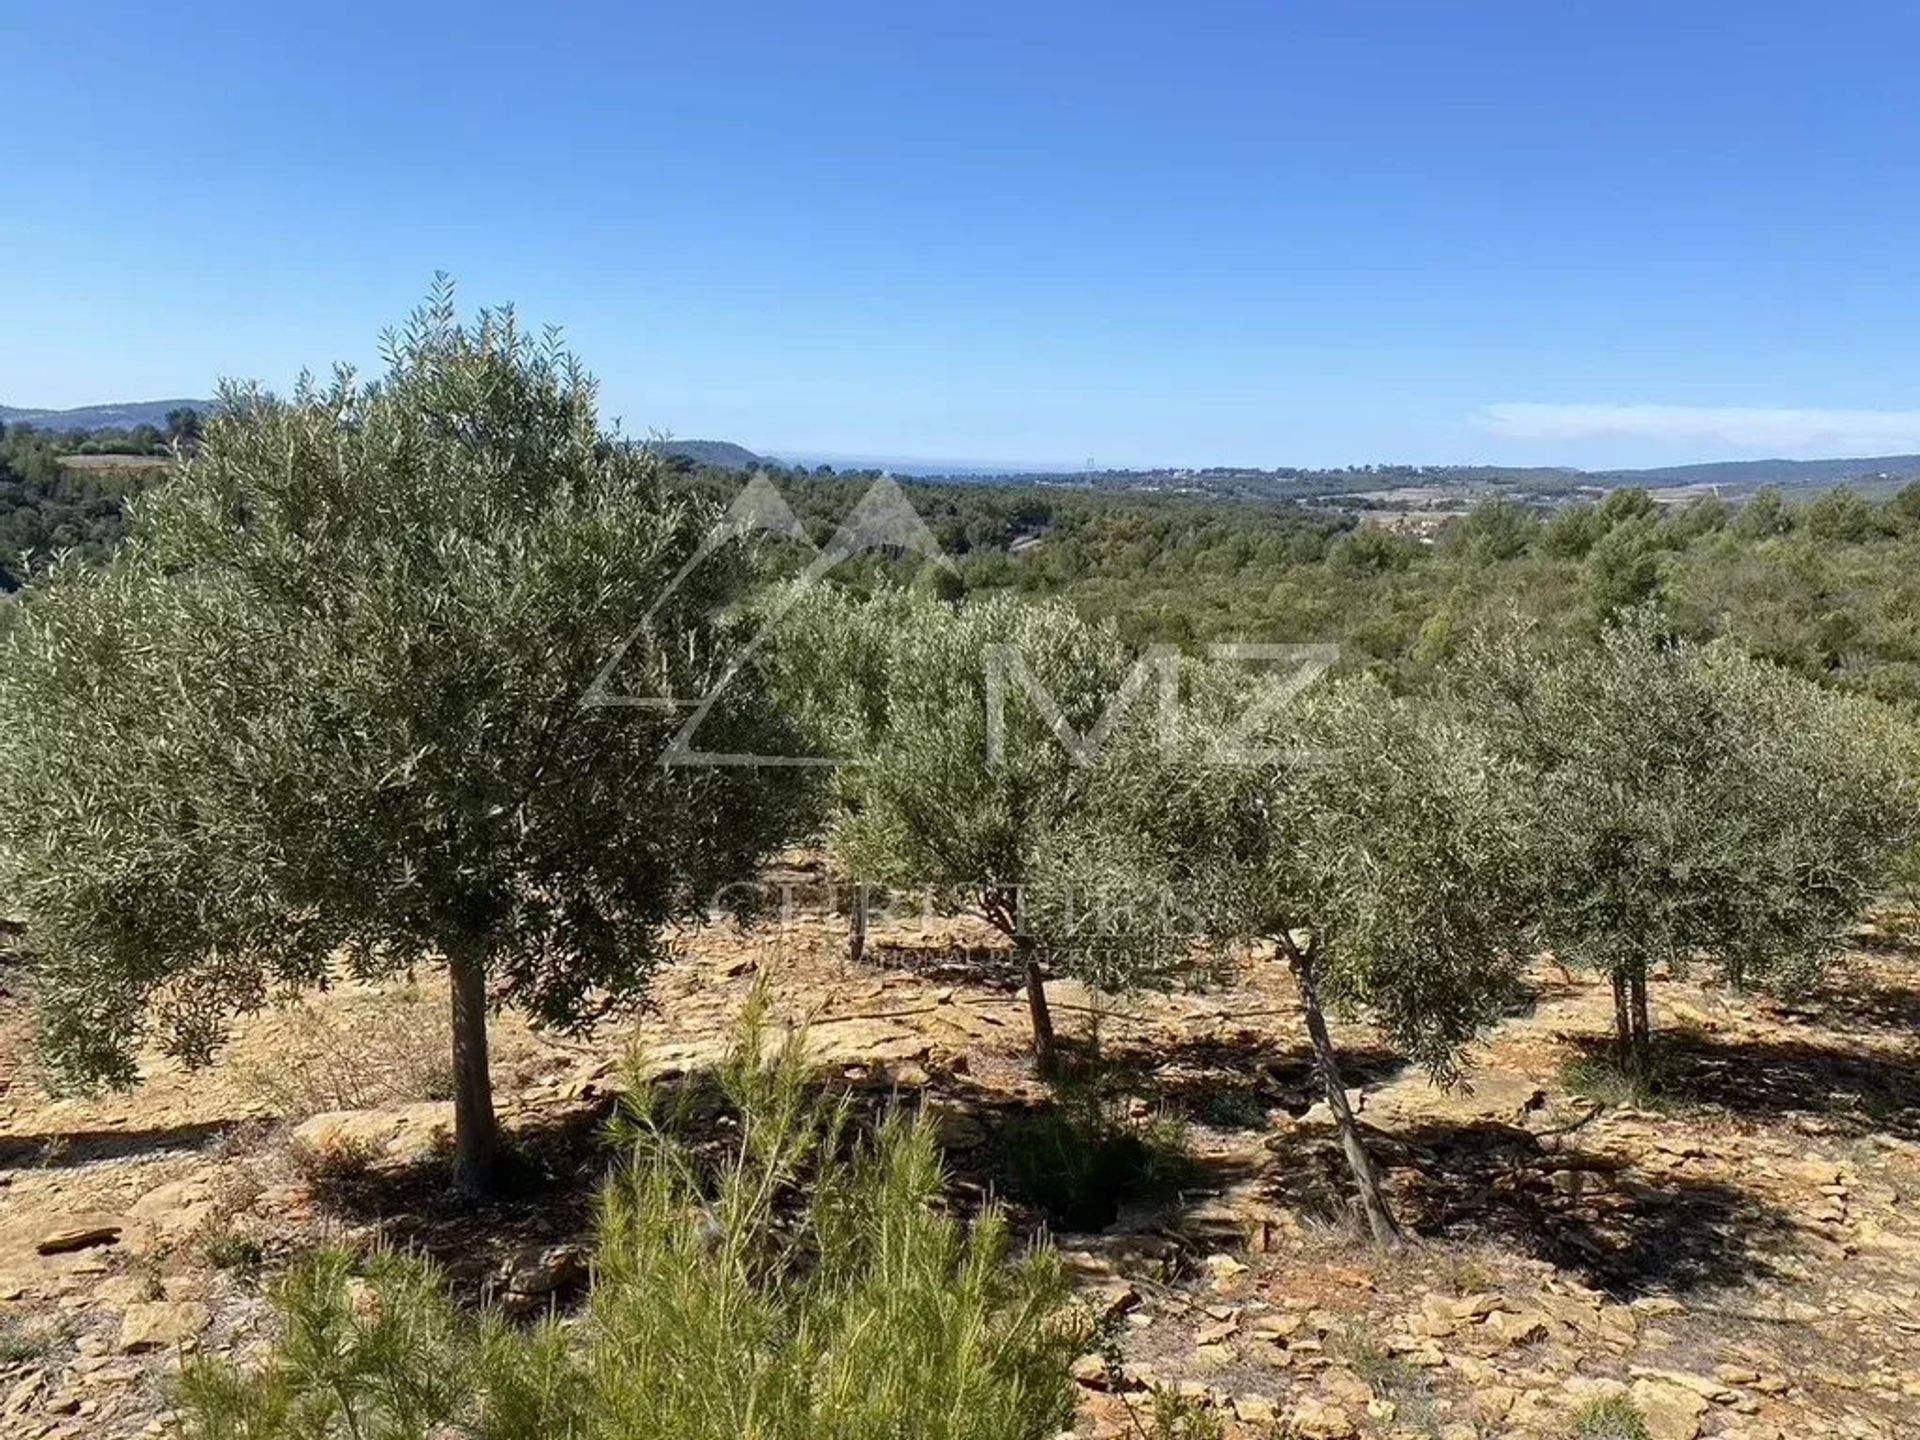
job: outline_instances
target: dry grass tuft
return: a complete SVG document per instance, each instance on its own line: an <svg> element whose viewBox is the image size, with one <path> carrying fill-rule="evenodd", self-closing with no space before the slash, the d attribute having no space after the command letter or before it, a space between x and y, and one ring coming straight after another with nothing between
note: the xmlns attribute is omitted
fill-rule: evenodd
<svg viewBox="0 0 1920 1440"><path fill-rule="evenodd" d="M270 1113L294 1121L327 1111L372 1109L452 1097L451 1021L444 1005L413 983L390 990L294 1002L274 1015L273 1059L243 1062L235 1068L235 1083L248 1099Z"/></svg>

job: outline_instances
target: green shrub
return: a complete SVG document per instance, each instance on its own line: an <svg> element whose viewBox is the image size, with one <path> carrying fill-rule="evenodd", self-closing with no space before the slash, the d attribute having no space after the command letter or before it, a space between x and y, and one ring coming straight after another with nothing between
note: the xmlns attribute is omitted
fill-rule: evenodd
<svg viewBox="0 0 1920 1440"><path fill-rule="evenodd" d="M258 1276L267 1261L265 1251L259 1239L222 1229L208 1234L201 1243L201 1257L214 1268L231 1272L245 1280L252 1280Z"/></svg>
<svg viewBox="0 0 1920 1440"><path fill-rule="evenodd" d="M940 1155L930 1128L896 1116L859 1139L847 1108L811 1091L797 1051L789 1045L768 1065L738 1057L720 1076L724 1123L694 1126L694 1105L637 1092L618 1133L632 1154L603 1196L595 1288L581 1322L517 1330L496 1317L471 1318L450 1302L440 1273L419 1261L381 1254L362 1266L336 1252L297 1265L279 1290L284 1336L263 1368L250 1374L216 1361L191 1366L182 1382L182 1409L199 1440L421 1440L450 1434L488 1440L671 1436L676 1440L883 1440L1044 1440L1071 1421L1070 1365L1089 1333L1065 1306L1066 1284L1056 1257L1043 1249L1013 1258L1006 1222L991 1208L967 1226L943 1210ZM762 1054L758 1027L749 1026L739 1056Z"/></svg>
<svg viewBox="0 0 1920 1440"><path fill-rule="evenodd" d="M1645 1109L1663 1108L1669 1103L1677 1082L1671 1065L1661 1046L1655 1043L1644 1061L1645 1073L1637 1076L1623 1068L1617 1056L1603 1053L1579 1055L1567 1061L1561 1069L1561 1084L1571 1094L1605 1106Z"/></svg>
<svg viewBox="0 0 1920 1440"><path fill-rule="evenodd" d="M1150 1440L1224 1440L1225 1428L1220 1418L1202 1403L1163 1386L1153 1392L1150 1414L1152 1427L1148 1434Z"/></svg>
<svg viewBox="0 0 1920 1440"><path fill-rule="evenodd" d="M1624 1397L1590 1400L1575 1416L1574 1440L1650 1440L1650 1432L1639 1408Z"/></svg>
<svg viewBox="0 0 1920 1440"><path fill-rule="evenodd" d="M57 1347L60 1337L48 1331L29 1329L15 1318L0 1318L0 1367L43 1359Z"/></svg>

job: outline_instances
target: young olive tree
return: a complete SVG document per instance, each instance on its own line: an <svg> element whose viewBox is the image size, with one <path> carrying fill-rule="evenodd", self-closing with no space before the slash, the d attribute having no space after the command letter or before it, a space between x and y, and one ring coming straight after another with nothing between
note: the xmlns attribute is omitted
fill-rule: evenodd
<svg viewBox="0 0 1920 1440"><path fill-rule="evenodd" d="M1793 988L1812 981L1874 899L1900 853L1920 835L1913 728L1875 702L1831 692L1722 643L1702 647L1670 640L1651 611L1628 614L1593 646L1555 659L1533 652L1518 634L1478 645L1462 684L1528 776L1542 939L1556 955L1607 974L1613 985L1619 1062L1635 1079L1646 1080L1651 1026L1647 981L1658 964L1676 972L1698 958L1717 964L1731 982Z"/></svg>
<svg viewBox="0 0 1920 1440"><path fill-rule="evenodd" d="M1036 1060L1042 1071L1055 1066L1054 1031L1044 983L1049 972L1071 973L1112 988L1140 984L1171 972L1187 949L1166 912L1113 902L1110 914L1089 913L1086 893L1070 890L1104 842L1111 857L1122 842L1112 831L1095 835L1114 773L1108 758L1123 733L1153 722L1160 691L1112 631L1083 621L1065 606L997 597L952 604L920 591L886 590L864 600L827 588L809 595L781 637L772 664L817 744L844 758L833 777L833 844L860 882L929 887L998 928L1013 944L1026 988ZM1106 877L1132 877L1127 864L1116 858Z"/></svg>
<svg viewBox="0 0 1920 1440"><path fill-rule="evenodd" d="M136 1049L149 1038L191 1063L209 1059L232 1017L283 991L444 962L452 982L457 1182L478 1189L493 1179L499 1143L487 1066L488 1005L508 1001L553 1025L576 1026L639 994L675 922L693 919L791 829L801 794L791 773L662 764L683 714L667 705L583 705L612 655L618 694L682 699L709 694L728 672L729 638L715 621L738 577L725 551L672 584L711 523L702 505L668 487L652 460L599 430L592 382L555 343L529 340L507 312L460 324L444 287L388 344L389 371L374 383L304 381L290 400L229 388L199 450L134 511L129 539L104 568L61 562L24 594L0 655L0 789L8 804L0 883L29 918L42 963L43 1041L55 1075L70 1081L132 1082ZM705 750L763 753L789 747L752 674L723 686L697 737Z"/></svg>
<svg viewBox="0 0 1920 1440"><path fill-rule="evenodd" d="M1456 1078L1461 1048L1500 1014L1526 958L1526 885L1517 797L1511 774L1472 724L1439 704L1396 697L1369 680L1325 683L1257 730L1227 723L1204 697L1194 709L1190 742L1169 754L1159 792L1157 849L1181 859L1174 878L1218 939L1274 946L1296 978L1306 1034L1374 1241L1388 1247L1401 1238L1346 1094L1327 1018L1329 1013L1371 1016L1397 1046L1441 1081Z"/></svg>

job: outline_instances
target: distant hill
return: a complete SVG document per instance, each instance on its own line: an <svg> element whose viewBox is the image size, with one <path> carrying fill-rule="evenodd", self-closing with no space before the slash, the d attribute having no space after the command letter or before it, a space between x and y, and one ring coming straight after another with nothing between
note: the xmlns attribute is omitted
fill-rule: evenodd
<svg viewBox="0 0 1920 1440"><path fill-rule="evenodd" d="M63 410L34 409L0 406L0 424L29 423L35 426L58 431L106 429L128 429L142 425L162 426L168 412L183 408L194 409L204 416L214 408L214 402L207 399L165 399L97 405Z"/></svg>
<svg viewBox="0 0 1920 1440"><path fill-rule="evenodd" d="M948 473L937 477L951 482L1054 486L1113 491L1160 491L1227 497L1393 505L1426 493L1466 500L1495 493L1551 502L1629 486L1670 493L1713 487L1733 499L1768 486L1813 493L1846 485L1868 495L1889 494L1920 478L1920 455L1805 460L1771 459L1714 462L1655 468L1584 471L1568 467L1450 466L1392 464L1328 469L1225 467L1018 473L989 475Z"/></svg>
<svg viewBox="0 0 1920 1440"><path fill-rule="evenodd" d="M1329 469L1237 466L1088 471L1005 468L907 460L857 462L841 456L835 468L889 469L899 474L964 483L1062 486L1119 491L1154 490L1255 498L1310 500L1390 490L1489 491L1546 497L1627 486L1669 490L1712 485L1736 496L1767 486L1816 490L1849 485L1868 493L1889 493L1920 477L1920 455L1907 455L1798 460L1778 458L1713 462L1653 468L1584 471L1570 467L1399 464ZM167 412L185 407L208 415L216 403L207 399L164 399L53 410L0 406L0 423L26 422L53 431L116 429L163 424ZM717 469L745 471L781 467L783 462L727 440L670 439L652 443L659 453Z"/></svg>
<svg viewBox="0 0 1920 1440"><path fill-rule="evenodd" d="M696 463L723 469L750 470L779 464L732 442L708 440L674 440L660 441L654 448L664 455L681 457Z"/></svg>
<svg viewBox="0 0 1920 1440"><path fill-rule="evenodd" d="M1771 459L1713 462L1634 471L1588 472L1595 483L1657 487L1696 485L1720 485L1742 490L1770 485L1784 487L1810 486L1823 488L1856 482L1868 486L1920 477L1920 455L1804 460Z"/></svg>

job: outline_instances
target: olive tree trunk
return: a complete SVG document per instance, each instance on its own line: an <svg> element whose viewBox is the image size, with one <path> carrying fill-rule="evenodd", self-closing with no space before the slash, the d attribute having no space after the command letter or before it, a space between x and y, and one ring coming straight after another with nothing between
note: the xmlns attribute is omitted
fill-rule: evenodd
<svg viewBox="0 0 1920 1440"><path fill-rule="evenodd" d="M858 964L863 960L867 944L869 911L868 890L866 883L862 882L853 886L850 902L848 925L848 956L851 963Z"/></svg>
<svg viewBox="0 0 1920 1440"><path fill-rule="evenodd" d="M498 1181L501 1153L500 1133L492 1098L488 1052L486 979L483 947L469 946L448 955L451 1001L455 1115L453 1180L456 1189L471 1194L487 1193Z"/></svg>
<svg viewBox="0 0 1920 1440"><path fill-rule="evenodd" d="M1058 1060L1055 1033L1045 986L1045 976L1032 938L1024 929L1020 905L1020 893L1017 888L991 887L981 896L981 911L986 919L1002 932L1013 944L1015 957L1024 981L1032 1031L1032 1046L1037 1071L1044 1076L1056 1073Z"/></svg>
<svg viewBox="0 0 1920 1440"><path fill-rule="evenodd" d="M1404 1239L1384 1195L1379 1176L1349 1103L1320 998L1316 960L1311 947L1301 949L1290 937L1281 941L1298 984L1301 1005L1318 1072L1374 1243L1384 1249L1398 1248Z"/></svg>
<svg viewBox="0 0 1920 1440"><path fill-rule="evenodd" d="M1616 969L1611 976L1616 1033L1615 1044L1617 1065L1622 1074L1630 1073L1634 1064L1633 1047L1634 1030L1630 1005L1626 972Z"/></svg>
<svg viewBox="0 0 1920 1440"><path fill-rule="evenodd" d="M1651 1077L1651 1028L1648 995L1648 980L1646 968L1642 963L1630 978L1630 994L1633 1028L1634 1071L1636 1078L1644 1082Z"/></svg>
<svg viewBox="0 0 1920 1440"><path fill-rule="evenodd" d="M1651 1068L1651 1030L1647 972L1644 962L1614 970L1612 980L1616 1034L1616 1051L1619 1067L1623 1075L1638 1083L1647 1081Z"/></svg>
<svg viewBox="0 0 1920 1440"><path fill-rule="evenodd" d="M1015 941L1016 951L1022 966L1031 1022L1033 1050L1037 1070L1044 1075L1056 1073L1058 1056L1050 1007L1046 994L1044 976L1030 940L1022 938Z"/></svg>

